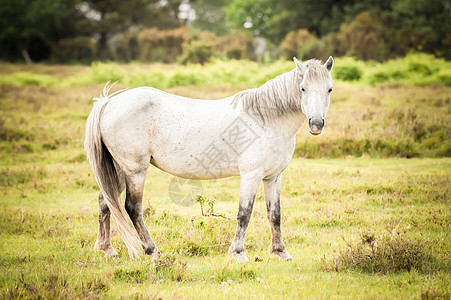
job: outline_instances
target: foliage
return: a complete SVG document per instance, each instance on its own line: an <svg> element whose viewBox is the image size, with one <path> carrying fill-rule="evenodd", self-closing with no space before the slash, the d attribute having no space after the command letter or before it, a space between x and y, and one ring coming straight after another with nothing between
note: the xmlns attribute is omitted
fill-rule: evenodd
<svg viewBox="0 0 451 300"><path fill-rule="evenodd" d="M365 60L371 60L384 61L388 59L405 55L411 50L428 52L442 57L451 58L449 50L451 22L448 16L451 8L440 1L433 1L430 6L427 1L396 0L398 1L380 1L376 4L372 1L361 1L353 3L332 5L330 24L322 23L329 29L321 31L308 26L298 27L296 28L304 28L313 33L311 39L303 41L303 48L308 50L314 46L316 52L306 51L310 56L322 57L325 53L332 53L336 56L349 55ZM288 33L280 45L282 56L287 46L287 42L292 39L294 31ZM297 45L295 49L300 51L301 45ZM338 16L341 10L343 16ZM319 39L314 36L319 35Z"/></svg>
<svg viewBox="0 0 451 300"><path fill-rule="evenodd" d="M222 36L228 33L230 29L227 23L225 18L224 7L230 4L232 0L197 0L190 3L196 14L196 18L191 26L194 28L201 31L210 31L214 33L219 36Z"/></svg>
<svg viewBox="0 0 451 300"><path fill-rule="evenodd" d="M392 60L382 64L374 62L364 62L349 58L336 58L332 74L335 81L330 111L327 117L324 134L312 139L303 129L298 135L295 155L309 158L354 156L389 157L451 157L450 129L448 116L450 102L449 91L450 79L449 75L450 63L425 54L411 54L402 59ZM42 68L46 71L39 74L37 66L26 68L6 64L3 68L13 70L8 74L0 75L1 90L10 100L3 102L5 109L16 104L12 99L19 97L27 100L31 110L41 111L42 103L35 98L49 88L72 88L77 90L86 85L99 84L98 91L86 96L86 101L97 95L107 81L118 81L122 88L127 87L150 86L197 98L212 97L212 95L184 94L184 90L190 90L190 86L194 86L201 91L214 86L220 91L213 98L230 96L239 91L249 87L257 87L280 74L295 68L293 61L278 61L266 66L248 61L225 61L214 59L209 64L184 66L170 65L125 65L95 62L89 67L58 67ZM1 145L8 153L21 152L32 153L44 148L56 148L67 142L66 138L53 140L53 134L38 135L23 122L20 117L13 119L3 115L0 130L0 135L8 142ZM17 90L26 89L17 96ZM70 74L65 76L59 74Z"/></svg>
<svg viewBox="0 0 451 300"><path fill-rule="evenodd" d="M300 30L290 32L286 35L284 39L281 43L279 47L279 52L282 57L290 60L294 57L301 59L320 58L318 59L326 60L333 53L334 53L328 45L328 41L325 39L321 39L317 38L314 34L310 34L307 30L303 29L298 29Z"/></svg>
<svg viewBox="0 0 451 300"><path fill-rule="evenodd" d="M260 1L256 0L235 0L225 9L226 15L235 28L242 28L246 21L248 25L248 30L252 30L256 34L263 37L276 44L279 44L286 34L297 29L305 29L317 35L323 35L338 28L337 21L339 25L344 19L344 14L342 14L344 7L344 3L333 1L318 1L314 2L305 0Z"/></svg>
<svg viewBox="0 0 451 300"><path fill-rule="evenodd" d="M286 59L291 59L297 56L299 52L299 48L308 41L311 37L310 33L305 29L298 29L300 30L290 32L286 35L284 39L281 43L279 47L279 51L280 55ZM298 57L301 59L304 57Z"/></svg>
<svg viewBox="0 0 451 300"><path fill-rule="evenodd" d="M71 38L70 37L59 40L53 50L53 54L55 58L59 61L64 63L77 62L89 62L94 57L95 53L95 43L94 39L87 37L81 36Z"/></svg>
<svg viewBox="0 0 451 300"><path fill-rule="evenodd" d="M337 271L344 269L357 269L371 273L379 273L383 274L391 272L396 272L416 270L419 271L430 271L430 266L428 260L429 255L421 241L412 241L399 232L394 233L390 232L378 236L373 232L363 232L360 236L360 241L354 242L345 241L347 248L334 258L330 268L326 261L324 267L328 271L331 267Z"/></svg>
<svg viewBox="0 0 451 300"><path fill-rule="evenodd" d="M254 52L253 37L265 38L268 42L265 50L273 57L277 56L275 49L279 45L281 57L317 58L326 59L329 55L340 56L354 56L360 59L381 61L406 55L410 51L420 51L449 59L451 55L451 30L450 7L445 0L384 0L375 2L371 0L324 1L292 0L217 0L211 1L201 0L193 1L171 0L164 1L150 0L132 0L128 1L112 0L54 0L5 0L0 10L0 25L3 29L0 33L0 59L11 61L39 61L71 63L89 63L95 60L142 61L160 61L164 62L189 61L206 62L205 57L211 55L208 43L219 45L221 56L237 59L260 59ZM180 28L186 26L193 32L209 31L214 33L210 40L200 42L196 34L189 38ZM197 18L192 20L192 10ZM308 32L307 36L302 36L302 32Z"/></svg>
<svg viewBox="0 0 451 300"><path fill-rule="evenodd" d="M232 30L230 33L217 38L215 45L215 49L217 52L230 59L255 60L255 49L254 40L250 34L237 30Z"/></svg>
<svg viewBox="0 0 451 300"><path fill-rule="evenodd" d="M221 217L227 219L224 215L215 211L214 207L215 199L210 197L205 198L201 195L198 195L196 199L195 199L197 203L199 203L201 210L202 216L212 217Z"/></svg>
<svg viewBox="0 0 451 300"><path fill-rule="evenodd" d="M213 57L215 53L215 49L214 34L207 31L202 31L198 36L193 38L189 41L184 43L183 47L184 49L183 54L180 58L180 63L185 64L190 63L194 63L203 65L209 61Z"/></svg>
<svg viewBox="0 0 451 300"><path fill-rule="evenodd" d="M391 45L386 45L391 33L386 29L386 25L383 19L372 17L369 12L363 12L356 17L355 20L350 23L341 25L338 35L338 39L341 39L341 49L339 49L347 55L355 56L360 59L367 60L371 59L375 60L382 61L388 58L388 55L393 55L394 53L388 47Z"/></svg>
<svg viewBox="0 0 451 300"><path fill-rule="evenodd" d="M176 62L177 57L181 56L183 51L182 46L188 39L186 27L182 27L173 29L160 31L155 27L153 28L145 29L138 33L138 42L136 46L140 51L139 56L131 59L138 59L142 61L160 61L165 63ZM132 45L128 45L123 48L130 49Z"/></svg>
<svg viewBox="0 0 451 300"><path fill-rule="evenodd" d="M348 58L340 59L335 64L332 71L333 77L335 79L345 81L358 81L361 79L363 72L363 64L349 57Z"/></svg>
<svg viewBox="0 0 451 300"><path fill-rule="evenodd" d="M449 84L445 75L451 64L443 59L436 59L433 55L409 53L405 58L401 58L390 60L383 64L376 65L369 67L365 79L366 82L372 85L388 82L392 82L396 81L401 82L407 82L418 85L425 85L433 83L442 83L446 85Z"/></svg>
<svg viewBox="0 0 451 300"><path fill-rule="evenodd" d="M101 1L89 0L80 4L78 8L84 15L85 19L81 25L86 35L89 31L90 36L94 33L98 34L100 38L97 44L97 48L96 57L103 60L114 58L114 52L108 46L108 42L116 35L122 33L127 33L130 27L138 27L136 28L159 26L160 29L165 29L179 27L183 24L177 18L178 10L181 0L170 0L161 5L154 5L155 0L139 0L123 1L117 0ZM96 17L89 16L95 12Z"/></svg>
<svg viewBox="0 0 451 300"><path fill-rule="evenodd" d="M52 73L41 74L34 72L25 72L21 71L5 75L0 74L0 82L10 83L20 86L27 85L50 86L69 86L93 82L101 84L106 82L119 80L128 86L148 85L157 87L162 89L187 84L198 85L246 84L253 87L258 86L280 74L288 71L294 67L294 62L290 61L277 61L268 65L261 65L248 61L238 62L234 60L226 61L212 58L214 53L224 52L228 49L233 52L234 46L227 46L228 37L215 45L211 38L211 33L204 32L198 38L196 43L185 43L186 47L192 49L187 52L192 54L183 57L182 62L203 62L205 66L151 66L135 67L112 63L93 62L90 68L74 76L64 77L56 76ZM433 84L451 85L450 75L451 63L428 54L410 53L406 57L390 60L384 63L378 63L373 61L363 62L350 57L339 58L335 57L335 64L332 72L335 80L356 82L364 85L375 86L386 83L394 83L411 84L421 86ZM237 51L243 55L245 51L244 47ZM175 41L171 33L168 40ZM174 41L174 45L180 43Z"/></svg>
<svg viewBox="0 0 451 300"><path fill-rule="evenodd" d="M73 22L78 20L77 14L73 12L76 1L70 0L4 0L0 6L0 58L5 60L16 61L20 60L24 56L29 55L32 60L40 60L48 58L53 45L59 40L73 35L75 30Z"/></svg>

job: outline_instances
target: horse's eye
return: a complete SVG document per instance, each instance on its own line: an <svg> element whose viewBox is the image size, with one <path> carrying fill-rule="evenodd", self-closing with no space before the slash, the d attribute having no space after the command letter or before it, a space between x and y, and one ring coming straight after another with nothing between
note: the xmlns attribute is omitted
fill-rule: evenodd
<svg viewBox="0 0 451 300"><path fill-rule="evenodd" d="M301 87L301 91L304 92L305 92L305 88L303 87Z"/></svg>
<svg viewBox="0 0 451 300"><path fill-rule="evenodd" d="M328 93L331 93L333 89L331 87L328 91Z"/></svg>

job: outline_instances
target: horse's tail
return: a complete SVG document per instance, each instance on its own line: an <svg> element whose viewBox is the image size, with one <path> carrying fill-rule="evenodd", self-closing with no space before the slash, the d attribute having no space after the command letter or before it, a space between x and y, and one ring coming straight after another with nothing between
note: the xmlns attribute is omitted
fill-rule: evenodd
<svg viewBox="0 0 451 300"><path fill-rule="evenodd" d="M142 250L142 243L137 234L130 226L123 208L121 204L120 196L119 179L114 163L113 158L102 139L100 129L100 118L109 98L118 92L108 96L108 93L112 86L108 87L108 82L105 86L103 93L99 98L94 98L96 101L87 121L85 140L85 150L96 180L111 213L117 225L118 230L122 239L126 245L129 253L130 257L138 256Z"/></svg>

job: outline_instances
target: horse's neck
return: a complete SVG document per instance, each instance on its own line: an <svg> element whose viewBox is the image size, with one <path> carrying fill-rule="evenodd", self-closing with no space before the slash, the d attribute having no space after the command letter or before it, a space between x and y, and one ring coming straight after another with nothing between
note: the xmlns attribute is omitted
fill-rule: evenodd
<svg viewBox="0 0 451 300"><path fill-rule="evenodd" d="M301 112L293 113L282 116L277 119L271 120L265 125L275 131L280 135L284 135L285 139L290 140L294 138L306 119L305 115Z"/></svg>

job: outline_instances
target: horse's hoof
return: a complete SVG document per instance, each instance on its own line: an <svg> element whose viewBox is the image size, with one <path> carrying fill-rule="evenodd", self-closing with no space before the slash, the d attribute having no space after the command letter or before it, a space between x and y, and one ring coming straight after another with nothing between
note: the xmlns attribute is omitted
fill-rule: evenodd
<svg viewBox="0 0 451 300"><path fill-rule="evenodd" d="M279 258L279 260L285 261L289 261L293 259L293 257L285 250L283 251L271 251L270 254L272 256L278 256Z"/></svg>
<svg viewBox="0 0 451 300"><path fill-rule="evenodd" d="M229 256L236 259L236 263L248 263L250 262L248 258L246 256L245 251L243 251L237 252L235 248L232 244L229 248L228 253Z"/></svg>
<svg viewBox="0 0 451 300"><path fill-rule="evenodd" d="M235 256L236 260L237 265L238 264L243 263L249 263L250 261L247 257L243 251L242 253L238 254Z"/></svg>
<svg viewBox="0 0 451 300"><path fill-rule="evenodd" d="M151 254L152 258L152 262L156 261L159 257L160 255L158 251L155 251L155 252Z"/></svg>
<svg viewBox="0 0 451 300"><path fill-rule="evenodd" d="M107 249L109 250L104 250L105 254L106 259L107 258L111 258L118 259L119 257L118 253L113 249Z"/></svg>
<svg viewBox="0 0 451 300"><path fill-rule="evenodd" d="M294 258L286 251L285 251L279 254L279 260L288 261L290 261Z"/></svg>

